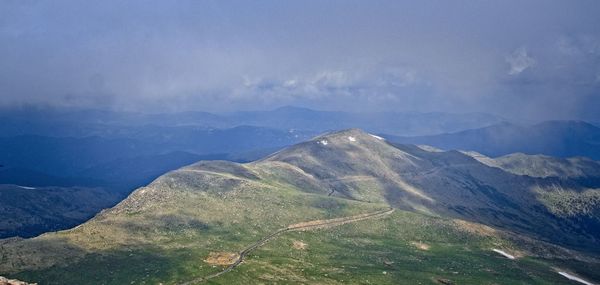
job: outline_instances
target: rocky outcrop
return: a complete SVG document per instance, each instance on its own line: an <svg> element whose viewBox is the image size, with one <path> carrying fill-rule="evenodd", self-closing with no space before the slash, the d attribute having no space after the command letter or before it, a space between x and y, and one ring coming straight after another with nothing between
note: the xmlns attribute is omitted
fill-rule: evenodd
<svg viewBox="0 0 600 285"><path fill-rule="evenodd" d="M0 285L37 285L37 283L28 283L26 282L13 279L8 279L4 277L0 276Z"/></svg>

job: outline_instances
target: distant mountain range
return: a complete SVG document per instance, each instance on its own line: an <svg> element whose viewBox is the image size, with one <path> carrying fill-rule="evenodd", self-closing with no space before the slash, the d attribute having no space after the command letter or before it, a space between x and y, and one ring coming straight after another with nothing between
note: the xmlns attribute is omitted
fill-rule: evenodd
<svg viewBox="0 0 600 285"><path fill-rule="evenodd" d="M391 141L402 143L428 145L447 150L469 150L478 152L488 156L495 157L519 152L527 154L541 154L559 157L585 156L600 161L600 128L589 123L578 121L548 121L531 126L523 126L507 123L503 123L481 128L451 133L425 136L403 137L391 135L382 135Z"/></svg>
<svg viewBox="0 0 600 285"><path fill-rule="evenodd" d="M600 185L591 180L582 185L578 177L597 177L600 164L590 160L567 160L525 155L495 159L478 154L391 143L377 136L355 129L325 134L287 148L256 161L243 164L225 161L202 161L165 174L146 186L138 189L116 206L73 229L24 240L14 239L1 241L0 273L24 280L42 280L49 284L104 284L161 283L193 284L211 278L218 284L236 284L251 280L282 283L353 283L396 284L399 279L417 283L465 284L500 283L561 284L568 281L554 270L565 270L592 280L600 277ZM89 268L94 268L92 276L88 276Z"/></svg>
<svg viewBox="0 0 600 285"><path fill-rule="evenodd" d="M201 112L192 112L169 114L147 114L92 110L75 110L36 108L0 110L0 184L36 187L42 191L48 187L64 189L75 187L83 189L98 188L111 194L99 199L97 207L85 207L90 217L103 207L113 205L125 197L133 190L150 182L164 173L201 160L226 160L238 162L252 161L296 143L307 140L328 130L351 127L362 127L372 133L405 134L428 134L461 131L447 134L414 137L385 135L390 141L419 144L427 144L446 149L473 150L491 157L518 152L566 157L571 156L585 156L598 159L598 128L587 123L562 121L548 122L531 127L523 127L502 122L502 118L485 114L407 113L396 112L364 113L317 111L303 108L285 107L270 111L238 112L226 114L213 114ZM18 225L10 229L0 227L0 238L14 235L29 236L43 233L43 227L35 227L38 231L27 230L19 234ZM30 204L36 204L35 196L28 196ZM72 206L77 207L79 200L71 198ZM0 199L0 205L6 202Z"/></svg>
<svg viewBox="0 0 600 285"><path fill-rule="evenodd" d="M289 106L269 111L250 111L215 114L204 112L191 112L160 114L149 114L92 110L73 110L38 108L28 108L0 111L0 120L7 123L0 126L0 136L12 136L26 134L35 134L47 136L128 136L149 128L191 126L212 129L230 128L245 125L286 130L294 129L315 132L321 132L354 127L362 128L371 132L399 135L424 135L458 131L488 126L506 120L492 114L478 113L457 114L438 112L425 113L411 112L357 112L321 111Z"/></svg>
<svg viewBox="0 0 600 285"><path fill-rule="evenodd" d="M264 149L269 149L286 146L312 137L314 133L298 131L293 132L259 127L240 126L228 129L208 129L193 127L145 127L125 135L73 137L59 137L35 135L24 135L9 137L0 137L0 162L6 169L11 168L28 169L56 176L81 176L85 170L113 161L152 155L165 155L172 152L186 152L198 155L211 155L221 159L226 158L226 154L239 153ZM101 176L93 175L97 179L102 179Z"/></svg>
<svg viewBox="0 0 600 285"><path fill-rule="evenodd" d="M190 112L163 114L149 114L95 110L26 107L0 110L0 185L19 185L39 187L40 191L48 187L58 187L63 190L71 187L92 188L101 188L116 195L117 199L97 199L98 205L88 215L93 215L102 207L116 203L136 188L145 185L163 173L200 160L222 159L242 162L254 160L289 145L306 140L322 132L334 129L359 126L376 131L404 134L434 133L483 126L501 120L495 116L483 114L407 113L359 113L319 111L293 107L285 107L270 111L238 112L223 114L214 114L203 112ZM27 223L20 223L9 229L0 226L0 237L11 235L31 236L42 232L43 227L35 226L39 231L29 230L19 233L18 225L27 228ZM29 196L29 203L36 204L35 196ZM78 199L72 199L73 207L79 205Z"/></svg>

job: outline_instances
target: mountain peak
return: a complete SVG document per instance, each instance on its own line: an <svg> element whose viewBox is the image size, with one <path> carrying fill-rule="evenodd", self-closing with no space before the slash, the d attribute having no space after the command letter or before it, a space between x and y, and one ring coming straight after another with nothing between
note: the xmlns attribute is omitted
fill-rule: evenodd
<svg viewBox="0 0 600 285"><path fill-rule="evenodd" d="M318 111L308 108L295 106L291 105L287 105L285 106L281 106L271 111L276 112L318 112Z"/></svg>
<svg viewBox="0 0 600 285"><path fill-rule="evenodd" d="M309 141L292 146L270 156L262 161L273 162L284 162L300 168L305 172L317 177L331 179L339 177L362 175L372 176L378 173L388 173L390 177L395 175L389 165L393 165L397 169L403 169L412 167L417 163L418 158L388 143L381 138L359 129L348 129L321 135Z"/></svg>
<svg viewBox="0 0 600 285"><path fill-rule="evenodd" d="M342 143L355 143L369 141L385 141L382 137L368 133L363 130L356 128L352 128L339 131L332 132L321 135L313 139L313 141L317 141L319 143L327 145L329 141L333 142Z"/></svg>

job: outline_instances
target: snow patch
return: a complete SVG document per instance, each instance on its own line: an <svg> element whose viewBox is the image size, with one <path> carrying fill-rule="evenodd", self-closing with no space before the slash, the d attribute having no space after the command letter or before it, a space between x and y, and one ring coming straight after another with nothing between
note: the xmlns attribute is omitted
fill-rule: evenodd
<svg viewBox="0 0 600 285"><path fill-rule="evenodd" d="M572 280L583 284L590 285L594 285L594 284L590 282L585 280L578 277L565 272L560 271L559 274L570 280Z"/></svg>
<svg viewBox="0 0 600 285"><path fill-rule="evenodd" d="M509 259L514 260L515 258L516 257L503 251L498 249L492 249L493 251L498 253Z"/></svg>
<svg viewBox="0 0 600 285"><path fill-rule="evenodd" d="M352 136L348 136L348 140L352 142L355 142L356 140L356 138Z"/></svg>
<svg viewBox="0 0 600 285"><path fill-rule="evenodd" d="M33 187L30 187L17 185L18 187L24 189L29 190L33 190L37 188Z"/></svg>
<svg viewBox="0 0 600 285"><path fill-rule="evenodd" d="M317 142L317 143L325 146L328 145L328 141L324 139Z"/></svg>
<svg viewBox="0 0 600 285"><path fill-rule="evenodd" d="M371 136L379 140L385 140L385 139L379 136L372 134L368 134Z"/></svg>

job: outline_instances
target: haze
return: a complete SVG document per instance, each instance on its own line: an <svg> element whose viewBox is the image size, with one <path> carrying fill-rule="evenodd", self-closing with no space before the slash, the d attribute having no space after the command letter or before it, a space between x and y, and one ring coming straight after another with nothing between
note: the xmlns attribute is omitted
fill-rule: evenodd
<svg viewBox="0 0 600 285"><path fill-rule="evenodd" d="M1 1L0 6L0 104L8 109L25 105L34 105L140 111L145 112L263 110L285 105L294 105L327 110L482 112L526 120L571 119L600 120L600 3L596 1L249 1L180 1L176 3L157 1Z"/></svg>

